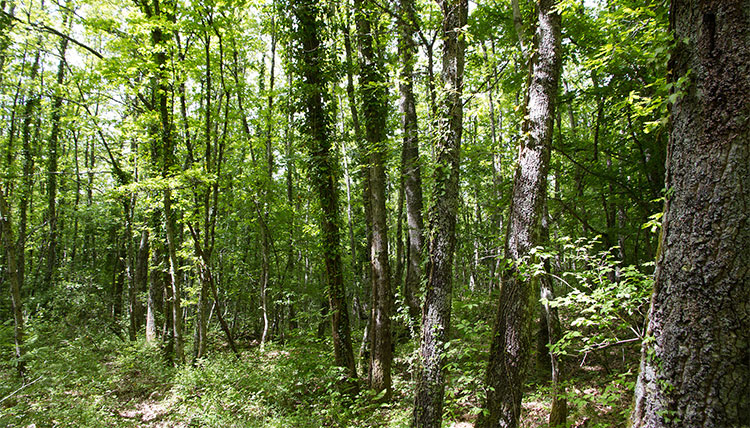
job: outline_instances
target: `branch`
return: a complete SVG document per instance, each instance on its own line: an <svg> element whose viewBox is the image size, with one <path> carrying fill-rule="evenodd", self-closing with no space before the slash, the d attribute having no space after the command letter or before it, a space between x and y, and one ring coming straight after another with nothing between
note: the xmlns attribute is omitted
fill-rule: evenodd
<svg viewBox="0 0 750 428"><path fill-rule="evenodd" d="M42 376L41 376L29 383L22 385L22 386L0 400L0 404L1 403L8 399L17 393L29 386L35 383L41 379L42 379Z"/></svg>
<svg viewBox="0 0 750 428"><path fill-rule="evenodd" d="M587 167L582 162L578 161L568 154L561 148L553 145L551 149L561 154L569 160L575 165L579 167L586 172L596 177L606 180L619 187L632 197L633 201L645 211L648 212L648 208L640 198L641 196L633 189L629 186L613 177L597 172Z"/></svg>
<svg viewBox="0 0 750 428"><path fill-rule="evenodd" d="M104 59L103 55L93 48L53 28L43 24L29 21L28 23L5 11L1 11L3 15L26 26L31 27L39 31L43 31L66 39L71 42L88 51L100 59Z"/></svg>
<svg viewBox="0 0 750 428"><path fill-rule="evenodd" d="M606 343L601 343L587 350L582 350L578 352L583 352L588 353L592 351L597 351L611 347L639 341L643 339L640 337L636 337L634 338L626 339L615 342Z"/></svg>
<svg viewBox="0 0 750 428"><path fill-rule="evenodd" d="M415 33L419 38L423 46L426 47L430 46L431 44L427 39L415 17L409 16L409 22L399 13L392 10L388 7L384 5L377 1L372 3L384 12L392 17L396 20L399 25L403 25L410 26Z"/></svg>

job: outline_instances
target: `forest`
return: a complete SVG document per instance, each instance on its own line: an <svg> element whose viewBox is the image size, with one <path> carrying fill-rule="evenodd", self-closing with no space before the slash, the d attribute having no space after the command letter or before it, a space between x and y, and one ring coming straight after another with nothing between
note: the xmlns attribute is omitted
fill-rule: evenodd
<svg viewBox="0 0 750 428"><path fill-rule="evenodd" d="M589 427L750 427L750 0L0 0L0 427Z"/></svg>

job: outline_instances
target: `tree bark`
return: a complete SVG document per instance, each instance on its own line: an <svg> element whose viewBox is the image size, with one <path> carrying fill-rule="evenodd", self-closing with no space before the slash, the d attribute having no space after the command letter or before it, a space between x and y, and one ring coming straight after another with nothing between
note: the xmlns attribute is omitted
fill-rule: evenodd
<svg viewBox="0 0 750 428"><path fill-rule="evenodd" d="M299 74L302 78L301 98L305 111L305 130L307 134L310 157L310 170L311 178L321 206L321 237L329 301L335 364L344 368L347 377L351 379L356 377L355 361L352 348L348 312L343 281L337 177L337 170L332 152L331 125L327 106L330 95L327 91L328 77L324 74L325 49L319 34L320 22L318 16L318 4L313 0L302 0L294 3L292 10L298 25L295 36L300 46L297 54Z"/></svg>
<svg viewBox="0 0 750 428"><path fill-rule="evenodd" d="M368 152L369 193L368 198L371 209L372 225L372 238L370 242L372 296L370 341L371 345L369 376L370 387L377 391L386 391L384 399L389 399L391 392L392 339L391 334L391 278L388 249L386 198L385 194L386 178L384 161L387 154L387 112L388 104L383 59L378 57L375 52L381 48L379 39L372 34L377 32L377 23L378 17L372 2L363 0L354 0L359 59L360 89L365 135Z"/></svg>
<svg viewBox="0 0 750 428"><path fill-rule="evenodd" d="M750 318L747 313L750 302L750 212L747 205L750 186L750 102L747 96L750 91L750 0L707 1L673 0L671 18L676 43L672 56L672 80L685 79L685 85L676 87L676 98L671 111L672 127L668 152L666 185L669 190L666 201L647 333L649 338L644 342L631 422L633 427L750 427Z"/></svg>
<svg viewBox="0 0 750 428"><path fill-rule="evenodd" d="M13 235L10 207L7 202L6 197L1 187L0 190L0 241L5 249L5 257L7 265L8 277L14 323L14 356L17 362L17 369L22 378L25 374L25 364L23 360L24 352L24 322L21 298L21 284L19 280L15 243Z"/></svg>
<svg viewBox="0 0 750 428"><path fill-rule="evenodd" d="M465 42L462 32L467 22L468 0L444 0L440 3L443 16L442 34L443 46L443 65L441 77L445 91L442 95L438 139L436 145L437 165L434 178L434 201L429 213L430 237L426 273L427 277L425 302L423 307L420 352L421 367L418 376L412 427L441 427L445 377L444 372L447 340L450 327L453 261L456 242L455 230L458 205L460 146L462 133L463 105L462 100Z"/></svg>
<svg viewBox="0 0 750 428"><path fill-rule="evenodd" d="M134 269L134 289L136 294L135 303L134 319L136 332L140 329L143 324L144 313L142 300L138 297L143 292L148 289L148 278L149 256L150 249L149 242L149 230L145 228L141 230L141 236L136 257L136 261Z"/></svg>
<svg viewBox="0 0 750 428"><path fill-rule="evenodd" d="M415 98L413 90L416 44L414 39L416 30L416 17L414 0L401 0L400 5L401 18L399 22L399 43L398 48L401 64L399 90L403 132L402 158L408 239L406 269L406 278L404 284L404 299L409 309L409 314L414 322L419 322L420 304L417 294L420 288L422 273L421 268L423 249L423 204L421 170L419 155L418 127Z"/></svg>
<svg viewBox="0 0 750 428"><path fill-rule="evenodd" d="M555 10L553 0L540 0L538 5L537 50L532 62L532 74L528 92L527 117L523 129L525 137L521 143L518 165L515 173L513 193L504 254L515 264L504 273L486 377L487 395L483 410L474 426L478 428L502 427L507 428L516 428L520 417L522 390L532 344L532 324L539 279L524 277L516 264L525 263L531 249L542 243L542 222L545 211L547 182L554 117L554 112L560 68L561 17Z"/></svg>
<svg viewBox="0 0 750 428"><path fill-rule="evenodd" d="M161 259L159 256L159 247L155 245L151 251L151 259L152 261L149 275L146 308L146 330L145 334L147 343L154 344L157 339L156 315L158 311L159 302L161 301L163 287L161 271ZM147 240L145 246L149 247L150 242ZM141 248L144 248L144 243L141 241Z"/></svg>

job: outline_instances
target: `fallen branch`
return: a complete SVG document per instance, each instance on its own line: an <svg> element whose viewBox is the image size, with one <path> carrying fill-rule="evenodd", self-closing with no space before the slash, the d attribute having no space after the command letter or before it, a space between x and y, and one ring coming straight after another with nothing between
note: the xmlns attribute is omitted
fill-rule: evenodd
<svg viewBox="0 0 750 428"><path fill-rule="evenodd" d="M31 385L42 379L43 376L41 376L29 383L23 385L5 397L1 399L0 398L0 403L1 403L10 398L22 390Z"/></svg>

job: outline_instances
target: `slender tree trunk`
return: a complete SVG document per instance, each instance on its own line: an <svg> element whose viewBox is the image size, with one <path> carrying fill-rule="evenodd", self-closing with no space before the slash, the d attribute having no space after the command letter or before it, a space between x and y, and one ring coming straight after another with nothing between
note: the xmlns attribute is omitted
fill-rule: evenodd
<svg viewBox="0 0 750 428"><path fill-rule="evenodd" d="M322 69L325 56L319 33L320 22L318 16L318 5L312 0L301 0L294 3L292 11L299 27L295 35L301 46L298 52L298 69L303 81L302 100L305 107L305 130L308 134L312 181L321 205L321 234L331 320L335 364L345 369L348 378L356 378L355 362L352 348L348 312L344 291L340 237L340 228L337 177L337 169L332 151L331 130L330 118L326 108L326 99L330 97L327 91L327 81Z"/></svg>
<svg viewBox="0 0 750 428"><path fill-rule="evenodd" d="M211 103L213 95L211 64L211 51L210 47L211 35L207 28L204 32L204 49L206 70L205 75L205 117L204 126L205 152L203 169L209 176L212 172L213 147L212 142L212 123L211 116L212 108ZM194 359L202 358L205 354L207 345L208 317L209 286L204 267L199 266L198 276L201 285L199 293L195 331ZM203 226L207 242L209 233L209 203L211 195L211 187L207 186L196 192L196 211L200 211L202 205ZM200 235L193 235L194 245L200 245Z"/></svg>
<svg viewBox="0 0 750 428"><path fill-rule="evenodd" d="M23 162L22 171L22 183L21 194L19 200L19 221L18 234L16 246L16 253L17 273L19 286L23 287L25 280L26 263L25 260L25 252L28 222L28 210L33 188L33 178L32 173L34 161L31 148L32 140L31 132L33 119L40 101L39 96L30 89L27 94L23 114L23 124L21 129ZM37 77L40 65L40 49L36 52L34 61L32 65L29 80L33 82Z"/></svg>
<svg viewBox="0 0 750 428"><path fill-rule="evenodd" d="M126 195L127 200L123 204L125 219L125 227L123 236L125 252L124 256L125 274L127 281L128 290L129 338L132 341L136 340L138 311L137 294L135 287L134 268L134 258L133 231L133 223L135 199L135 195Z"/></svg>
<svg viewBox="0 0 750 428"><path fill-rule="evenodd" d="M562 337L562 329L557 309L549 304L555 298L553 282L551 276L545 274L540 280L541 325L545 330L540 336L544 337L546 341L539 350L538 354L543 356L551 377L552 395L552 404L548 421L551 428L566 428L568 411L566 393L563 383L564 373L560 356L551 351L550 347L558 342ZM542 230L542 238L545 244L549 242L549 228L550 218L545 203ZM544 267L547 274L553 270L549 260L544 260Z"/></svg>
<svg viewBox="0 0 750 428"><path fill-rule="evenodd" d="M164 322L163 335L166 339L166 343L164 348L166 359L172 363L175 363L175 340L174 317L172 290L169 272L165 270L166 271L160 272L161 282L163 286L163 304ZM163 251L162 263L165 269L169 260L168 251L165 244Z"/></svg>
<svg viewBox="0 0 750 428"><path fill-rule="evenodd" d="M372 219L372 238L370 242L372 292L370 344L371 352L369 377L370 385L375 391L386 391L384 399L390 399L391 389L392 340L390 326L392 293L390 281L391 277L388 252L387 217L385 194L386 178L384 162L387 152L386 122L388 105L383 62L375 53L380 47L380 41L372 34L377 31L377 14L372 3L361 0L354 0L355 18L358 36L360 87L365 134L369 156L369 193L368 197Z"/></svg>
<svg viewBox="0 0 750 428"><path fill-rule="evenodd" d="M58 163L58 139L60 131L61 113L63 101L61 87L64 81L66 64L65 55L68 42L68 38L62 37L59 46L60 59L57 72L55 94L53 101L51 118L52 126L48 142L47 173L47 200L48 204L47 213L47 219L49 230L49 238L44 283L45 287L50 288L55 278L57 267L58 221L56 208ZM63 28L68 28L69 12L65 12L63 19Z"/></svg>
<svg viewBox="0 0 750 428"><path fill-rule="evenodd" d="M414 0L401 0L400 6L401 18L399 26L399 55L401 63L399 90L403 132L402 160L404 188L406 203L407 231L408 237L406 271L406 278L404 284L404 299L409 309L409 313L412 319L416 323L420 322L420 303L417 297L420 287L422 275L421 269L423 249L423 204L421 171L419 155L418 125L417 121L416 104L413 89L416 45L414 40L416 29L416 16Z"/></svg>
<svg viewBox="0 0 750 428"><path fill-rule="evenodd" d="M157 70L154 79L153 95L154 103L153 107L159 119L159 126L152 130L155 145L154 150L162 178L169 178L172 174L171 170L174 163L174 148L172 116L169 106L169 101L172 89L168 67L167 43L168 39L162 26L155 26L151 31L151 45L156 48L152 58ZM173 343L174 362L181 365L184 361L184 343L182 321L181 295L182 287L182 276L180 272L180 262L177 256L177 241L178 235L176 215L172 208L171 188L167 187L163 190L162 199L164 214L171 289L169 294L171 311L171 320ZM151 19L165 19L170 22L175 23L174 10L160 9L158 1L154 0L154 4L144 2L140 4L146 16Z"/></svg>
<svg viewBox="0 0 750 428"><path fill-rule="evenodd" d="M292 139L291 131L292 129L292 119L293 109L291 108L292 102L291 90L287 100L288 111L285 136L286 144L286 163L285 167L286 189L287 202L291 212L289 220L289 229L290 231L287 252L287 261L286 270L289 285L295 283L289 278L293 277L295 269L295 249L294 245L296 234L296 213L299 212L299 201L295 203L294 183L295 169L295 161L293 156ZM289 299L288 306L288 312L289 326L292 330L297 328L297 323L294 303L294 299ZM289 87L291 87L292 77L292 73L289 73L288 82Z"/></svg>
<svg viewBox="0 0 750 428"><path fill-rule="evenodd" d="M143 302L138 297L142 293L148 289L148 274L149 254L150 250L149 243L149 234L148 229L141 229L141 236L136 257L134 272L134 288L136 296L134 303L135 307L134 318L136 332L140 329L143 324Z"/></svg>
<svg viewBox="0 0 750 428"><path fill-rule="evenodd" d="M74 222L72 236L72 246L70 260L70 265L76 268L78 246L79 246L78 238L79 232L79 214L80 197L82 178L80 171L79 156L79 137L80 133L74 133L73 138L74 146L73 150L75 174L75 193L73 207L73 214Z"/></svg>
<svg viewBox="0 0 750 428"><path fill-rule="evenodd" d="M1 187L0 190L0 241L5 249L5 258L7 266L8 282L9 283L14 325L14 355L19 373L23 378L25 374L25 364L23 359L24 353L24 322L21 298L21 284L19 281L15 242L13 235L10 207L7 202L6 197Z"/></svg>
<svg viewBox="0 0 750 428"><path fill-rule="evenodd" d="M122 248L123 244L122 237L118 235L116 229L111 235L113 241L116 249L113 254L112 288L113 295L112 300L112 316L114 325L116 325L119 333L119 323L122 317L123 307L123 293L125 277L125 266L124 262L125 252Z"/></svg>
<svg viewBox="0 0 750 428"><path fill-rule="evenodd" d="M545 354L549 356L552 387L552 404L549 417L549 426L552 428L565 428L567 421L567 401L563 384L562 362L558 355L548 350ZM542 317L547 321L544 324L547 329L547 344L551 346L557 343L562 337L561 327L557 309L551 306L548 302L554 299L554 294L552 282L547 276L541 280L541 298L544 300Z"/></svg>
<svg viewBox="0 0 750 428"><path fill-rule="evenodd" d="M519 4L519 0L511 0L513 22L515 31L518 38L519 46L521 50L521 54L525 57L527 56L526 41L526 32L524 28Z"/></svg>
<svg viewBox="0 0 750 428"><path fill-rule="evenodd" d="M496 202L492 216L492 222L498 232L503 230L503 214L504 208L501 203L503 199L502 178L502 111L499 111L498 117L496 117L493 88L491 87L488 91L490 130L493 154L493 188L496 198ZM500 280L497 274L501 266L502 246L498 238L498 244L495 250L494 259L489 259L490 267L490 277L489 290L491 291L499 287ZM483 43L482 48L485 61L489 62L487 50ZM491 47L494 55L494 41L492 41ZM492 74L497 78L497 70L495 69Z"/></svg>
<svg viewBox="0 0 750 428"><path fill-rule="evenodd" d="M261 340L261 348L268 339L269 327L268 290L270 274L270 265L271 241L270 230L268 222L273 193L273 174L275 170L273 147L273 121L275 74L276 38L276 27L275 18L272 17L270 62L269 79L269 87L266 98L267 98L265 132L265 148L266 174L262 197L263 202L262 217L262 264L261 287L261 301L264 325Z"/></svg>
<svg viewBox="0 0 750 428"><path fill-rule="evenodd" d="M163 204L166 220L167 251L169 260L169 273L171 281L171 296L172 322L174 341L174 356L176 364L181 364L184 360L184 343L182 323L181 293L182 285L182 277L179 268L180 264L176 251L177 246L176 237L176 223L175 214L172 209L172 203L171 190L168 188L163 191Z"/></svg>
<svg viewBox="0 0 750 428"><path fill-rule="evenodd" d="M346 88L353 129L359 152L358 160L361 165L369 164L367 157L368 150L366 146L361 125L353 78L356 67L353 58L350 31L350 9L347 2L346 7L346 21L343 27L347 84ZM361 278L361 284L371 284L371 268L364 268L371 265L371 256L370 251L372 236L372 216L369 198L369 168L361 168L359 177L361 182L362 202L364 213L364 226L366 238L366 248L361 251L361 263L358 262L354 277ZM369 366L369 339L364 344L364 353L360 352L360 359L363 355L367 355L367 362ZM368 324L372 318L368 317Z"/></svg>
<svg viewBox="0 0 750 428"><path fill-rule="evenodd" d="M353 277L357 278L358 270L356 244L354 232L354 217L353 215L351 189L352 187L349 163L349 157L346 139L342 143L342 155L344 170L347 204L347 223L351 257L351 265Z"/></svg>
<svg viewBox="0 0 750 428"><path fill-rule="evenodd" d="M750 133L748 129L750 106L750 0L707 1L672 0L671 14L675 43L672 59L671 80L686 79L686 85L680 88L671 110L672 126L668 152L666 185L669 190L666 200L647 332L648 340L644 342L640 370L635 391L635 407L631 417L631 427L750 427L750 318L747 313L750 302L750 211L747 206L750 186Z"/></svg>
<svg viewBox="0 0 750 428"><path fill-rule="evenodd" d="M196 254L199 259L198 263L201 286L206 288L205 294L207 299L209 290L214 300L215 307L220 303L216 281L209 265L209 255L204 247L200 244L201 240L198 232L188 224L193 240ZM217 316L220 323L220 327L225 334L230 348L238 359L240 355L235 344L234 338L221 310L216 310ZM202 347L196 352L196 359L205 355L205 347L206 339L204 330L202 339ZM208 324L209 316L203 322Z"/></svg>
<svg viewBox="0 0 750 428"><path fill-rule="evenodd" d="M87 169L86 202L87 209L91 209L93 202L94 169L96 165L96 152L93 137L87 140L84 159L84 164ZM90 266L94 266L96 261L96 255L95 246L96 240L93 228L91 224L87 224L84 232L85 236L84 240L85 244L87 260L90 264Z"/></svg>
<svg viewBox="0 0 750 428"><path fill-rule="evenodd" d="M158 247L154 246L151 250L151 265L150 274L147 273L148 279L146 310L146 342L153 345L157 339L157 333L156 318L158 301L161 301L159 291L163 289L163 285L160 280L161 276L159 271L161 262L158 256ZM141 242L141 248L148 254L146 248L150 247L150 243L148 239L148 232L144 231L146 234L146 243L143 242L143 235Z"/></svg>
<svg viewBox="0 0 750 428"><path fill-rule="evenodd" d="M442 84L445 91L442 96L438 138L436 145L437 164L434 180L434 195L441 195L435 199L429 213L430 236L428 257L426 265L426 294L422 316L420 355L421 365L418 376L412 425L416 428L441 427L445 379L444 374L446 347L450 327L453 263L456 241L455 230L459 199L459 173L460 145L463 127L463 102L461 98L463 86L464 56L466 42L462 33L467 21L468 0L442 0L441 5L443 16L442 36L443 40L443 55Z"/></svg>
<svg viewBox="0 0 750 428"><path fill-rule="evenodd" d="M528 95L528 118L524 124L524 139L520 148L518 165L515 175L511 209L504 253L515 263L519 263L530 254L531 249L542 243L542 224L546 199L547 179L554 118L554 111L560 68L560 37L561 25L560 16L555 10L553 0L540 0L538 5L537 50L536 57L532 62L532 72ZM516 265L504 274L486 377L487 395L483 410L474 426L478 428L516 428L520 417L522 390L532 344L532 324L538 285L536 279L523 277Z"/></svg>

